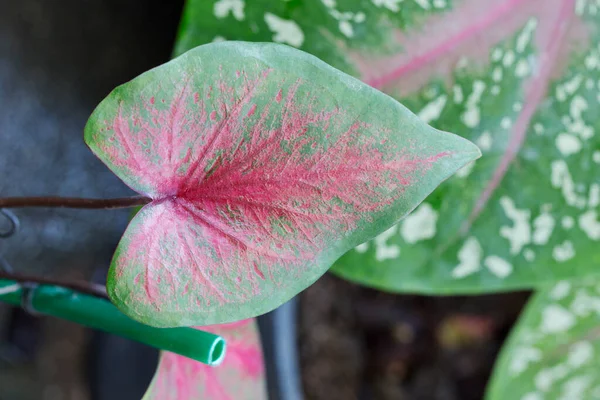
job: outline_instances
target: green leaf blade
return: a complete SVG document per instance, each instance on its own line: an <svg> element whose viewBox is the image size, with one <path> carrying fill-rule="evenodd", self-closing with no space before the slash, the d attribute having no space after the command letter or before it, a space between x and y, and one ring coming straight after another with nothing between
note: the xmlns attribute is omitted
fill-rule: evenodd
<svg viewBox="0 0 600 400"><path fill-rule="evenodd" d="M598 115L600 108L598 99L600 23L598 6L592 2L569 0L480 0L380 2L325 2L310 0L295 3L245 2L244 16L232 28L225 22L234 15L218 18L205 2L190 0L186 8L188 23L181 31L180 49L215 39L281 40L282 25L273 28L264 22L267 12L298 26L304 39L299 48L315 55L393 96L434 127L461 135L481 146L484 156L441 186L417 211L392 230L342 257L332 270L346 278L389 291L432 293L477 293L528 288L562 279L598 274L594 267L600 260L596 248L600 239L600 143Z"/></svg>
<svg viewBox="0 0 600 400"><path fill-rule="evenodd" d="M598 328L598 318L600 310L600 288L598 284L566 281L562 281L558 283L539 290L531 299L505 345L493 373L486 399L491 400L505 399L509 397L529 400L544 399L594 399L600 397L600 386L599 359L597 355L600 350L600 332Z"/></svg>
<svg viewBox="0 0 600 400"><path fill-rule="evenodd" d="M382 231L407 214L441 182L480 154L477 147L464 139L431 128L390 97L330 67L314 57L282 45L230 42L202 46L117 88L97 108L86 127L86 141L96 155L133 189L146 194L154 200L136 215L124 235L113 260L107 285L112 300L128 315L150 325L163 326L211 325L234 321L266 313L281 304L318 279L340 255Z"/></svg>

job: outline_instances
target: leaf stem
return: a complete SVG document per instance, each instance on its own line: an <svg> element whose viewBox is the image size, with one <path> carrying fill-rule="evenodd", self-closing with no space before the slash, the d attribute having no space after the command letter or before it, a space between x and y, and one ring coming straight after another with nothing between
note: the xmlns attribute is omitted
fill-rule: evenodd
<svg viewBox="0 0 600 400"><path fill-rule="evenodd" d="M108 299L106 288L102 285L80 281L70 281L59 279L28 275L0 270L0 279L4 279L14 281L22 284L27 283L43 285L51 285L66 288L78 292L101 298Z"/></svg>
<svg viewBox="0 0 600 400"><path fill-rule="evenodd" d="M0 198L0 208L16 208L35 207L58 208L98 209L109 209L126 208L145 205L152 200L145 196L135 196L122 198L104 199L78 198L56 197L49 196L47 197L14 197Z"/></svg>

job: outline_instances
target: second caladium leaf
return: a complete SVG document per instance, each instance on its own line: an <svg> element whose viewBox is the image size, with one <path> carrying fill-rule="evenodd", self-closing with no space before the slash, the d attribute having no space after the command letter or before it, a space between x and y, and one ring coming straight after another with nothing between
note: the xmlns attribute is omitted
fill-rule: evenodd
<svg viewBox="0 0 600 400"><path fill-rule="evenodd" d="M201 46L116 88L96 109L85 127L85 140L95 154L129 186L153 199L132 220L115 253L107 283L109 296L122 311L136 319L155 326L210 325L239 320L270 311L315 281L343 253L388 228L419 204L439 183L480 154L477 148L466 140L431 128L393 99L305 53L282 45L233 42Z"/></svg>
<svg viewBox="0 0 600 400"><path fill-rule="evenodd" d="M494 371L486 398L488 400L520 399L525 400L580 400L600 398L600 360L598 356L600 349L600 330L598 324L600 313L600 283L589 279L585 281L561 281L554 285L542 288L533 296L503 349Z"/></svg>
<svg viewBox="0 0 600 400"><path fill-rule="evenodd" d="M364 284L400 292L473 293L531 287L547 282L596 274L600 236L600 105L600 2L596 0L313 0L284 1L260 0L187 0L176 52L214 40L274 41L290 44L310 53L393 96L434 127L459 134L481 146L483 159L466 167L429 197L411 216L373 240L342 257L333 270L340 275Z"/></svg>
<svg viewBox="0 0 600 400"><path fill-rule="evenodd" d="M227 353L222 364L218 366L209 366L176 354L162 351L158 368L152 382L145 395L143 400L267 400L265 380L265 371L259 336L258 328L255 320L250 319L228 324L200 328L222 336L227 340Z"/></svg>

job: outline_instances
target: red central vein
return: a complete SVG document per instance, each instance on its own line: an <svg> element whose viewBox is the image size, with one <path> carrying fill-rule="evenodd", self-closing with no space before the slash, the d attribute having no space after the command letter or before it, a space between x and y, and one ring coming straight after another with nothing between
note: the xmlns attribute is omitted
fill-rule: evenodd
<svg viewBox="0 0 600 400"><path fill-rule="evenodd" d="M401 65L385 75L366 81L366 83L376 88L380 88L404 75L419 69L431 63L437 59L454 50L465 41L484 31L492 25L501 20L501 18L512 11L527 0L510 0L494 8L484 17L448 39L429 51L416 57L406 64Z"/></svg>
<svg viewBox="0 0 600 400"><path fill-rule="evenodd" d="M227 230L231 228L223 223L213 218L207 213L205 213L192 203L184 204L180 201L175 204L185 210L192 218L195 222L205 226L213 232L230 241L231 243L244 250L250 250L267 257L293 262L298 258L288 256L271 251L269 248L255 246L249 239L243 238L243 234L235 231L231 232Z"/></svg>
<svg viewBox="0 0 600 400"><path fill-rule="evenodd" d="M230 123L232 123L232 118L236 117L249 98L253 95L255 91L262 82L263 81L259 79L251 86L248 89L234 105L229 112L224 107L224 115L222 119L213 130L207 144L204 145L202 152L188 170L187 177L188 185L195 183L194 182L200 181L205 177L195 177L198 170L206 161L207 156L212 152L213 148L222 132L225 127ZM189 191L189 186L184 189Z"/></svg>
<svg viewBox="0 0 600 400"><path fill-rule="evenodd" d="M524 106L516 122L507 147L490 181L475 204L474 209L460 232L467 232L473 222L479 215L506 174L509 167L519 151L526 137L530 122L538 106L544 98L551 79L552 70L558 58L560 50L568 30L570 20L574 16L575 0L564 0L560 9L546 47L542 49L539 62L540 68L537 75L530 83L530 87L525 97Z"/></svg>

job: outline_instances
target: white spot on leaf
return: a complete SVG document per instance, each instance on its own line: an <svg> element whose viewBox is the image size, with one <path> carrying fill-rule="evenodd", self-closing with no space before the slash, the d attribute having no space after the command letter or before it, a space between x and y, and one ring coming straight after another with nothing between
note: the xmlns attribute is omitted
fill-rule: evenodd
<svg viewBox="0 0 600 400"><path fill-rule="evenodd" d="M482 133L482 135L478 138L477 142L478 148L479 146L482 151L487 151L491 149L493 142L492 136L490 132L486 131Z"/></svg>
<svg viewBox="0 0 600 400"><path fill-rule="evenodd" d="M376 254L375 256L378 261L383 261L389 259L393 259L397 258L400 254L400 247L396 244L388 244L387 241L391 238L397 233L398 229L398 225L395 225L390 228L384 232L380 234L374 239L374 243L376 247Z"/></svg>
<svg viewBox="0 0 600 400"><path fill-rule="evenodd" d="M492 73L492 79L496 82L500 82L502 79L503 75L503 71L501 67L500 66L496 66L498 67L495 67Z"/></svg>
<svg viewBox="0 0 600 400"><path fill-rule="evenodd" d="M397 12L401 9L400 8L399 4L404 0L372 0L373 4L378 7L383 7L389 9L390 11Z"/></svg>
<svg viewBox="0 0 600 400"><path fill-rule="evenodd" d="M454 85L453 88L453 97L454 103L458 104L462 103L462 102L464 99L462 88L462 87L458 85Z"/></svg>
<svg viewBox="0 0 600 400"><path fill-rule="evenodd" d="M365 242L355 247L355 250L359 253L365 253L367 252L369 247L369 243L367 242Z"/></svg>
<svg viewBox="0 0 600 400"><path fill-rule="evenodd" d="M523 253L523 255L526 260L526 261L531 262L535 260L536 255L534 251L530 249L525 249Z"/></svg>
<svg viewBox="0 0 600 400"><path fill-rule="evenodd" d="M594 183L590 185L589 196L588 204L590 208L594 208L600 205L600 184Z"/></svg>
<svg viewBox="0 0 600 400"><path fill-rule="evenodd" d="M529 63L524 59L522 59L518 61L518 62L515 69L515 75L520 78L524 78L530 74L531 70Z"/></svg>
<svg viewBox="0 0 600 400"><path fill-rule="evenodd" d="M417 115L426 123L430 124L429 123L438 119L446 104L447 100L447 95L441 95L434 100L425 105Z"/></svg>
<svg viewBox="0 0 600 400"><path fill-rule="evenodd" d="M594 349L591 343L587 341L583 341L577 343L573 345L569 352L568 359L567 363L574 368L578 368L582 366L592 360L594 353Z"/></svg>
<svg viewBox="0 0 600 400"><path fill-rule="evenodd" d="M541 394L537 392L531 392L529 393L528 393L519 400L544 400Z"/></svg>
<svg viewBox="0 0 600 400"><path fill-rule="evenodd" d="M574 316L568 310L557 304L552 304L547 306L542 312L542 317L540 329L543 333L551 334L563 332L569 330L575 324L576 320Z"/></svg>
<svg viewBox="0 0 600 400"><path fill-rule="evenodd" d="M556 92L556 96L559 101L563 101L567 99L567 97L571 95L576 92L579 88L583 81L583 76L577 75L570 80L561 85L557 86Z"/></svg>
<svg viewBox="0 0 600 400"><path fill-rule="evenodd" d="M563 196L569 205L579 208L584 208L588 200L578 195L575 190L575 186L567 165L564 160L554 160L551 165L551 183L554 188L561 188Z"/></svg>
<svg viewBox="0 0 600 400"><path fill-rule="evenodd" d="M505 196L500 199L500 203L507 217L512 221L513 227L505 226L500 227L500 235L510 242L510 253L513 255L519 254L523 247L531 242L532 234L530 224L530 210L525 210L517 209L512 199Z"/></svg>
<svg viewBox="0 0 600 400"><path fill-rule="evenodd" d="M481 97L484 92L486 86L483 81L475 81L473 84L473 90L466 102L466 106L467 110L462 114L461 119L466 126L470 128L475 128L480 122L480 110L479 105Z"/></svg>
<svg viewBox="0 0 600 400"><path fill-rule="evenodd" d="M509 50L507 50L503 58L503 64L505 67L509 67L510 66L514 63L515 59L515 55L513 51Z"/></svg>
<svg viewBox="0 0 600 400"><path fill-rule="evenodd" d="M584 14L585 8L587 1L588 0L578 0L576 1L575 10L576 14L580 16Z"/></svg>
<svg viewBox="0 0 600 400"><path fill-rule="evenodd" d="M245 4L244 0L218 0L214 5L213 10L214 14L217 18L222 19L226 17L231 13L237 21L242 21L245 17L244 12L244 8Z"/></svg>
<svg viewBox="0 0 600 400"><path fill-rule="evenodd" d="M556 400L562 400L585 399L584 393L590 385L592 380L590 376L576 376L569 379L563 386L563 390L560 397Z"/></svg>
<svg viewBox="0 0 600 400"><path fill-rule="evenodd" d="M537 26L537 22L538 22L536 18L530 18L526 24L524 28L520 34L517 39L516 50L520 53L524 52L527 46L531 41L533 32L534 32Z"/></svg>
<svg viewBox="0 0 600 400"><path fill-rule="evenodd" d="M530 347L523 347L517 349L514 354L509 367L509 372L511 376L516 376L524 372L528 367L530 363L539 361L542 357L542 353L539 349Z"/></svg>
<svg viewBox="0 0 600 400"><path fill-rule="evenodd" d="M571 289L571 283L567 281L561 281L556 284L551 290L549 295L552 299L556 300L560 300L566 297L569 293Z"/></svg>
<svg viewBox="0 0 600 400"><path fill-rule="evenodd" d="M273 37L273 41L281 43L285 43L295 47L301 47L304 41L304 34L298 25L293 21L283 19L271 13L265 13L265 21L271 31L275 33Z"/></svg>
<svg viewBox="0 0 600 400"><path fill-rule="evenodd" d="M429 10L431 7L429 0L414 0L416 4L417 3L422 8L426 10Z"/></svg>
<svg viewBox="0 0 600 400"><path fill-rule="evenodd" d="M534 131L537 135L542 135L544 131L544 128L542 124L538 123L537 123L533 125Z"/></svg>
<svg viewBox="0 0 600 400"><path fill-rule="evenodd" d="M594 296L590 296L584 289L578 289L574 299L570 305L570 309L578 316L583 317L587 317L593 312L600 315L600 298Z"/></svg>
<svg viewBox="0 0 600 400"><path fill-rule="evenodd" d="M594 210L590 210L580 215L578 220L579 226L591 240L600 240L600 222L598 219L598 213Z"/></svg>
<svg viewBox="0 0 600 400"><path fill-rule="evenodd" d="M555 144L558 149L564 156L568 156L572 154L578 153L582 147L581 143L578 138L572 135L565 133L561 133L556 137Z"/></svg>
<svg viewBox="0 0 600 400"><path fill-rule="evenodd" d="M412 244L427 239L434 238L436 231L436 225L438 217L438 213L434 210L430 204L426 203L422 203L416 210L404 219L401 229L401 234L403 238L407 243Z"/></svg>
<svg viewBox="0 0 600 400"><path fill-rule="evenodd" d="M477 272L480 268L481 260L483 256L483 251L477 239L473 237L469 237L462 246L458 253L459 264L452 270L452 278L462 278Z"/></svg>
<svg viewBox="0 0 600 400"><path fill-rule="evenodd" d="M573 217L569 216L564 216L561 220L561 224L563 228L567 229L571 229L574 225L574 221Z"/></svg>
<svg viewBox="0 0 600 400"><path fill-rule="evenodd" d="M554 259L559 262L563 262L567 261L571 259L575 256L575 250L573 245L571 241L567 240L561 244L554 247L552 254Z"/></svg>
<svg viewBox="0 0 600 400"><path fill-rule="evenodd" d="M493 61L498 61L502 58L503 54L503 50L500 48L495 48L492 52L491 57Z"/></svg>
<svg viewBox="0 0 600 400"><path fill-rule="evenodd" d="M513 266L507 261L497 256L492 255L485 258L484 264L488 269L491 272L495 275L500 278L504 278L511 274L513 270Z"/></svg>
<svg viewBox="0 0 600 400"><path fill-rule="evenodd" d="M550 390L554 382L559 380L565 377L569 371L567 367L561 364L554 367L548 368L540 371L536 374L535 379L536 388L542 391L546 392Z"/></svg>
<svg viewBox="0 0 600 400"><path fill-rule="evenodd" d="M545 211L537 217L533 222L534 228L533 238L533 242L538 245L543 245L547 243L551 235L555 225L555 219L547 212Z"/></svg>
<svg viewBox="0 0 600 400"><path fill-rule="evenodd" d="M339 22L339 29L343 35L344 34L346 37L350 38L354 36L354 32L352 24L348 21L344 20Z"/></svg>

